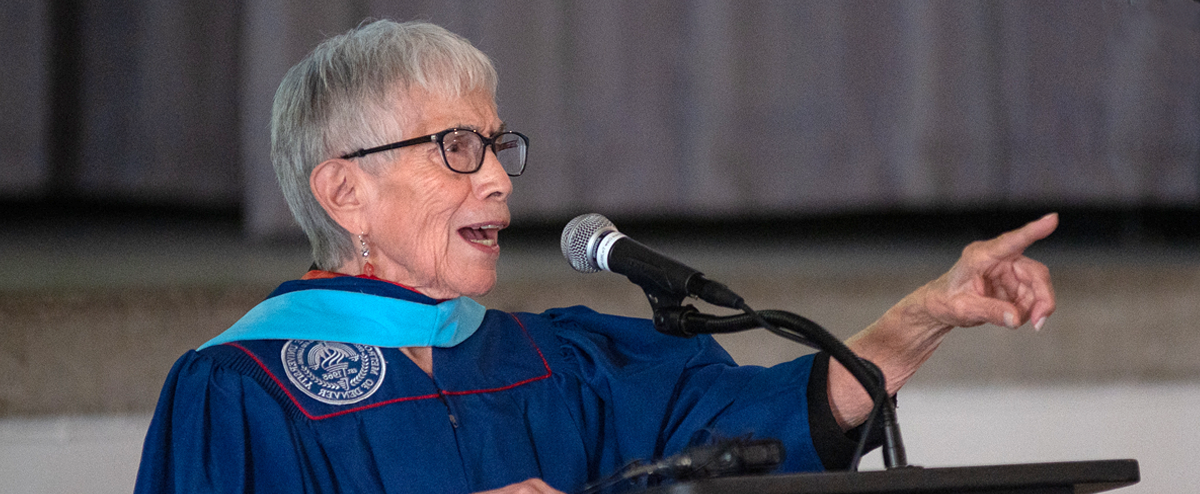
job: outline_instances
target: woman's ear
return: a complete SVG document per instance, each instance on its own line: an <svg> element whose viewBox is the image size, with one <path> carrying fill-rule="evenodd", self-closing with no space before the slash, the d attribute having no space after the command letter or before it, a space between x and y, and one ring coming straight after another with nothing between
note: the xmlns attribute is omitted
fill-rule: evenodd
<svg viewBox="0 0 1200 494"><path fill-rule="evenodd" d="M315 197L332 219L345 229L353 233L364 231L364 219L366 192L365 174L357 164L345 159L330 159L319 164L310 175L310 187Z"/></svg>

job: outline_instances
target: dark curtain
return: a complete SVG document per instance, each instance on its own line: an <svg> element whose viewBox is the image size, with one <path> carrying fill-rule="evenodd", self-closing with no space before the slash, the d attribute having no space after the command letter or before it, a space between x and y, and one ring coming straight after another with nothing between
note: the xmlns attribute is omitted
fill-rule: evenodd
<svg viewBox="0 0 1200 494"><path fill-rule="evenodd" d="M0 110L0 193L8 199L66 192L80 197L242 207L248 233L268 237L295 229L277 191L268 157L270 99L282 74L320 39L348 29L368 17L431 20L465 36L494 58L501 75L501 118L532 137L530 170L518 182L512 205L517 218L561 218L588 211L619 215L714 217L928 208L957 209L1038 205L1200 206L1200 5L1190 0L806 2L651 1L595 2L372 1L336 2L265 0L192 2L138 0L49 2L10 0L0 9ZM75 36L62 36L64 10L74 15ZM79 58L64 64L62 52Z"/></svg>

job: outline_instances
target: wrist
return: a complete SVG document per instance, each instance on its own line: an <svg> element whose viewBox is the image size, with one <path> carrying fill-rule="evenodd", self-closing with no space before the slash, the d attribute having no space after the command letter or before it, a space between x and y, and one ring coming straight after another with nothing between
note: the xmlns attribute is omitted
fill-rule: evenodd
<svg viewBox="0 0 1200 494"><path fill-rule="evenodd" d="M895 394L911 376L932 354L953 327L938 320L928 308L928 287L922 287L903 299L887 311L873 324L847 341L847 345L860 356L869 360L881 368L885 375L889 394Z"/></svg>
<svg viewBox="0 0 1200 494"><path fill-rule="evenodd" d="M933 295L935 291L930 287L935 281L918 288L887 311L881 319L890 318L894 320L891 326L905 329L901 332L897 332L897 337L908 337L909 341L904 342L905 347L921 340L942 335L954 327L953 325L942 321L934 314L947 312L942 308L947 304Z"/></svg>

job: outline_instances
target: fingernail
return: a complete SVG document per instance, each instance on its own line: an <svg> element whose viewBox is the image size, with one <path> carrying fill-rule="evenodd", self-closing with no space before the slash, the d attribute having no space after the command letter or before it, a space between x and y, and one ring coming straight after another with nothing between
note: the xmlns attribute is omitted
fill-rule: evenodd
<svg viewBox="0 0 1200 494"><path fill-rule="evenodd" d="M1034 325L1034 327L1036 331L1040 331L1044 325L1047 319L1046 317L1041 317Z"/></svg>
<svg viewBox="0 0 1200 494"><path fill-rule="evenodd" d="M1015 320L1015 316L1010 313L1004 313L1004 322L1005 326L1011 329L1016 329Z"/></svg>

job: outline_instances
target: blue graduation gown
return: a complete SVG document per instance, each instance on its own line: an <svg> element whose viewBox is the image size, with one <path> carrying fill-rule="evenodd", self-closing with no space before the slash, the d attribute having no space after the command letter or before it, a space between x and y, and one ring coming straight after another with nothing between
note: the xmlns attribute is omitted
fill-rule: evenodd
<svg viewBox="0 0 1200 494"><path fill-rule="evenodd" d="M253 339L255 333L187 353L171 368L147 436L135 492L313 492L465 493L497 488L537 476L566 493L607 475L633 460L660 457L684 450L698 430L729 437L747 434L783 439L787 453L783 471L814 471L854 444L833 425L823 389L815 389L817 406L807 393L815 357L808 356L770 368L739 366L709 336L681 339L657 334L648 320L602 315L581 306L532 314L487 310L475 331L461 343L433 348L433 376L428 376L396 348L337 341L337 327L327 328L328 340ZM269 299L305 290L306 297L338 292L383 297L398 304L434 305L439 302L383 281L349 278L285 282ZM271 317L276 327L333 325L335 320L284 305ZM810 420L821 428L815 445Z"/></svg>

